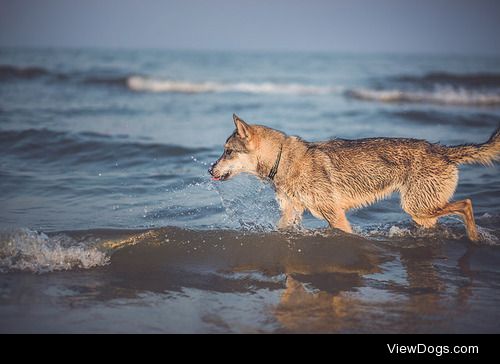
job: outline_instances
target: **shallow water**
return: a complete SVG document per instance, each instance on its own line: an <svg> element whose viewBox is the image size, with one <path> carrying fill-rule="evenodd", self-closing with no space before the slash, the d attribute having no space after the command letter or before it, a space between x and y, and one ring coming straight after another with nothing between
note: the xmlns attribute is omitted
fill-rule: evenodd
<svg viewBox="0 0 500 364"><path fill-rule="evenodd" d="M25 270L2 275L1 312L1 332L347 332L498 332L500 298L498 294L500 273L498 263L500 252L497 247L472 245L462 236L454 236L447 228L438 229L431 234L410 228L396 237L375 238L369 235L356 236L319 230L285 234L273 232L245 232L229 230L185 230L178 227L139 231L117 230L93 230L57 233L44 237L46 243L63 241L72 246L94 246L76 258L74 254L52 256L63 271L41 274L27 272L29 265L54 269L54 263L34 261L42 253L27 249L17 257L18 267ZM39 238L36 234L30 237L22 236L22 241ZM103 252L109 260L97 255L95 251Z"/></svg>
<svg viewBox="0 0 500 364"><path fill-rule="evenodd" d="M211 182L205 170L220 155L225 138L233 131L231 113L312 140L382 136L416 137L449 144L485 141L500 122L500 59L473 57L147 51L37 50L1 49L0 58L0 332L499 332L500 270L499 172L497 167L463 166L456 198L472 198L482 241L474 245L467 241L462 223L456 218L445 218L440 226L427 232L416 228L400 209L397 196L349 214L356 236L326 231L326 224L306 214L302 231L284 234L274 231L279 212L270 186L246 175L224 183Z"/></svg>

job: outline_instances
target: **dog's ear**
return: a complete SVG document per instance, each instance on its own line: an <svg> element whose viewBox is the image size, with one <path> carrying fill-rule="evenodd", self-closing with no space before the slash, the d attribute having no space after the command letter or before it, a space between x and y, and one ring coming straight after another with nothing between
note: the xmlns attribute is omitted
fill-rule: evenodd
<svg viewBox="0 0 500 364"><path fill-rule="evenodd" d="M251 128L246 122L241 119L235 114L233 114L233 120L235 124L238 136L243 139L250 139L251 137Z"/></svg>

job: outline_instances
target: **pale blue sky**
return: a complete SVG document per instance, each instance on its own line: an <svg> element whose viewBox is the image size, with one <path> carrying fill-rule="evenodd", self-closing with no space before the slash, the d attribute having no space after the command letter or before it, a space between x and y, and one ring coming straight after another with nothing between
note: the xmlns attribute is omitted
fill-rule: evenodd
<svg viewBox="0 0 500 364"><path fill-rule="evenodd" d="M0 0L0 46L163 48L240 50L346 51L351 52L426 52L437 53L500 54L500 0L348 0L344 1L308 0L139 0Z"/></svg>

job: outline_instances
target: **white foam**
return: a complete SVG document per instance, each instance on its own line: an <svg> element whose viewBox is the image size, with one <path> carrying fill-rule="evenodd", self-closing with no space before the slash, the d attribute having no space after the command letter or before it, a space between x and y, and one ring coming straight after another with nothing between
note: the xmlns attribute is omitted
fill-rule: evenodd
<svg viewBox="0 0 500 364"><path fill-rule="evenodd" d="M392 226L391 226L388 232L388 237L392 238L395 237L402 237L409 236L411 233L410 229L406 228L402 228L394 225Z"/></svg>
<svg viewBox="0 0 500 364"><path fill-rule="evenodd" d="M478 232L479 236L479 242L488 245L496 246L500 245L500 239L496 236L494 234L494 230L490 229L477 225Z"/></svg>
<svg viewBox="0 0 500 364"><path fill-rule="evenodd" d="M109 262L109 258L106 254L90 244L79 243L64 235L49 237L45 234L27 229L18 229L16 230L0 232L0 272L4 272L16 270L41 273L59 270L67 270L77 268L81 268L85 269L104 265Z"/></svg>
<svg viewBox="0 0 500 364"><path fill-rule="evenodd" d="M434 228L430 229L420 228L409 222L400 222L395 224L387 223L374 225L360 229L356 229L356 232L369 238L374 238L381 239L388 238L398 243L400 239L406 240L406 244L411 241L417 246L421 244L421 239L430 239L434 244L436 240L458 240L467 239L466 232L462 222L458 220L455 224L451 218L447 222L439 224ZM477 225L479 236L478 244L483 245L491 245L496 246L500 245L500 239L498 236L498 231ZM492 216L486 213L484 215Z"/></svg>
<svg viewBox="0 0 500 364"><path fill-rule="evenodd" d="M363 88L353 89L348 92L348 95L358 99L385 102L407 102L430 103L454 105L471 105L484 106L500 104L500 93L467 90L463 88L441 87L431 91L406 91L394 89L395 90L379 90Z"/></svg>
<svg viewBox="0 0 500 364"><path fill-rule="evenodd" d="M331 87L296 84L295 83L283 84L267 82L261 83L247 83L249 82L233 83L203 82L198 83L192 82L156 79L137 76L132 76L127 79L127 85L131 90L136 91L160 93L198 93L221 92L236 92L258 94L309 94L314 95L334 93L338 89Z"/></svg>
<svg viewBox="0 0 500 364"><path fill-rule="evenodd" d="M399 222L394 224L390 223L385 223L369 226L359 230L360 234L368 237L396 239L402 238L419 239L446 239L457 240L465 237L465 231L456 224L440 224L432 229L421 228L410 222Z"/></svg>

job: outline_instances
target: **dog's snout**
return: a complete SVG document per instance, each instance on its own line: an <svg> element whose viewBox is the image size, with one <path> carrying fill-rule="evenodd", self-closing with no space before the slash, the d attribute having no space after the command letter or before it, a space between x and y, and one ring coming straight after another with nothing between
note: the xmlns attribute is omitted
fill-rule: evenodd
<svg viewBox="0 0 500 364"><path fill-rule="evenodd" d="M216 163L212 163L209 169L208 168L208 173L213 176L213 171L215 164Z"/></svg>

